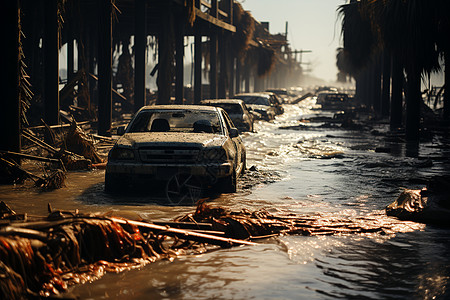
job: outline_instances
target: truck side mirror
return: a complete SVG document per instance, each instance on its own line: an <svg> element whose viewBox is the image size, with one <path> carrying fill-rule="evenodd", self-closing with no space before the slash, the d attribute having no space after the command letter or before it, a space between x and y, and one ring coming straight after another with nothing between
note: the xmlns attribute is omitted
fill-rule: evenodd
<svg viewBox="0 0 450 300"><path fill-rule="evenodd" d="M239 131L238 129L233 127L234 128L230 128L230 130L229 135L230 133L230 138L235 138L239 136Z"/></svg>
<svg viewBox="0 0 450 300"><path fill-rule="evenodd" d="M125 132L125 126L119 126L117 129L117 135L121 135L120 136L124 134Z"/></svg>

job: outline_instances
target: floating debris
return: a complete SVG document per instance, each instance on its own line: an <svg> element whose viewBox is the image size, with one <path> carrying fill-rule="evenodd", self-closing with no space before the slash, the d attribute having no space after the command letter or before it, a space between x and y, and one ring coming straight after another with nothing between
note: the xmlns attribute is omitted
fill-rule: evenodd
<svg viewBox="0 0 450 300"><path fill-rule="evenodd" d="M200 201L195 212L178 218L172 222L148 222L131 220L104 215L54 210L49 206L49 216L39 217L16 213L4 203L0 202L0 276L5 279L0 281L0 299L20 299L26 297L47 297L65 292L69 286L96 280L108 272L119 272L143 266L161 259L173 260L177 256L189 253L201 253L221 247L227 247L243 245L257 245L252 241L282 235L339 235L358 234L366 236L392 235L398 232L404 232L422 229L422 224L400 221L394 218L390 218L380 213L348 219L342 217L317 215L309 216L298 216L290 214L273 214L263 209L252 212L247 210L233 211L207 205L204 201Z"/></svg>

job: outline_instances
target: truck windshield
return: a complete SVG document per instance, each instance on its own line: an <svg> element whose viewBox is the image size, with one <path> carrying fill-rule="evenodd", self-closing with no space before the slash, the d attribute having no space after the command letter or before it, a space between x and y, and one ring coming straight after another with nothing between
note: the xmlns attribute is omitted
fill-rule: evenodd
<svg viewBox="0 0 450 300"><path fill-rule="evenodd" d="M214 133L222 134L222 128L218 114L212 111L188 110L146 110L140 112L134 119L130 125L128 132L173 132L196 133Z"/></svg>

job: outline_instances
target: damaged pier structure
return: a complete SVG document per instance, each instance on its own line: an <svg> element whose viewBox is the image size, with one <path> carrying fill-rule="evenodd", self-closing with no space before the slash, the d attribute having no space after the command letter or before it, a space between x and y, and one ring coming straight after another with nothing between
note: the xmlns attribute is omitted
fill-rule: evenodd
<svg viewBox="0 0 450 300"><path fill-rule="evenodd" d="M1 128L8 128L5 139L0 146L0 150L21 152L21 132L24 127L46 124L53 127L74 118L78 121L93 120L99 135L110 137L114 113L133 113L143 106L150 104L168 104L197 103L206 98L226 98L242 91L259 91L285 83L287 74L301 74L300 64L292 59L286 37L282 34L270 35L267 24L258 23L239 3L232 0L63 0L16 0L5 3L2 25L6 33L6 79L1 82L4 95L3 107L0 113ZM184 86L184 73L186 40L193 40L193 88ZM158 92L152 93L145 85L149 76L157 76ZM147 61L152 54L156 63L150 66ZM63 74L61 65L66 66L67 74Z"/></svg>

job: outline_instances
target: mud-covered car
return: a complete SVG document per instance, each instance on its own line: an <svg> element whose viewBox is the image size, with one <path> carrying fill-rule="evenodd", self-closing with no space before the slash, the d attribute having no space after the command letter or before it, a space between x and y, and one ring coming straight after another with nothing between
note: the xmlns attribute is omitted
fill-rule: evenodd
<svg viewBox="0 0 450 300"><path fill-rule="evenodd" d="M201 104L212 106L220 107L224 109L228 114L237 128L241 132L249 131L252 132L253 130L254 117L249 111L243 101L238 99L211 99L206 100L202 100Z"/></svg>
<svg viewBox="0 0 450 300"><path fill-rule="evenodd" d="M259 115L261 119L268 121L273 120L277 114L277 111L275 107L274 103L272 103L270 95L266 93L242 93L234 96L234 99L239 99L243 100L247 107L250 108L252 113L255 112Z"/></svg>
<svg viewBox="0 0 450 300"><path fill-rule="evenodd" d="M130 122L122 135L109 153L105 176L105 191L112 193L131 185L162 180L166 181L169 192L177 193L185 186L191 187L199 182L208 186L217 186L221 192L235 192L238 177L243 173L246 167L246 151L238 132L226 112L221 108L205 106L183 105L157 105L142 107Z"/></svg>

